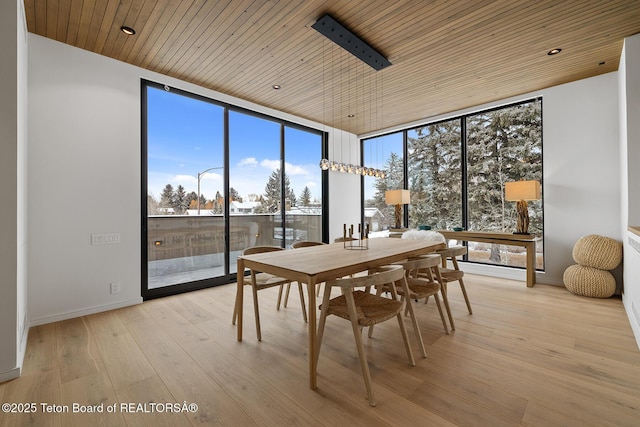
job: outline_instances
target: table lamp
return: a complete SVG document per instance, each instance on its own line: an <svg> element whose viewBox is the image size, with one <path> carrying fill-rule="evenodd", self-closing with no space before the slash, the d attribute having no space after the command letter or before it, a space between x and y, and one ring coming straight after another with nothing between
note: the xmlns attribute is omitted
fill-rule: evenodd
<svg viewBox="0 0 640 427"><path fill-rule="evenodd" d="M516 232L513 234L528 234L529 220L527 200L537 200L541 199L541 187L539 182L534 180L529 181L523 181L509 182L505 183L505 199L508 201L517 201L516 208L517 217Z"/></svg>
<svg viewBox="0 0 640 427"><path fill-rule="evenodd" d="M410 203L410 190L398 189L400 190L389 190L385 191L385 201L387 205L395 205L395 228L400 230L401 226L401 205Z"/></svg>

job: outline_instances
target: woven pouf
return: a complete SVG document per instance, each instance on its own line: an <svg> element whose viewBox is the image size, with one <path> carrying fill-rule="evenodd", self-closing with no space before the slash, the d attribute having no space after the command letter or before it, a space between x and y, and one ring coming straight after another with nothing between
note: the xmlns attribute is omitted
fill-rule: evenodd
<svg viewBox="0 0 640 427"><path fill-rule="evenodd" d="M612 238L596 235L588 235L579 239L576 243L573 249L573 260L582 266L591 267L603 270L611 270L616 268L620 263L622 259L622 244Z"/></svg>
<svg viewBox="0 0 640 427"><path fill-rule="evenodd" d="M566 269L563 275L563 281L567 289L574 294L584 296L598 298L609 298L615 293L616 287L615 277L608 271L580 265L572 265Z"/></svg>

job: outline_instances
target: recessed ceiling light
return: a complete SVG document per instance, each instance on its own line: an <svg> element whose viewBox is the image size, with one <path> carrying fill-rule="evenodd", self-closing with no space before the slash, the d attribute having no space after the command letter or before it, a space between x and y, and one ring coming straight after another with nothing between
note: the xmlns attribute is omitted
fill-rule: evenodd
<svg viewBox="0 0 640 427"><path fill-rule="evenodd" d="M126 26L121 26L120 28L122 32L126 34L127 35L133 35L136 33L134 29L130 27Z"/></svg>
<svg viewBox="0 0 640 427"><path fill-rule="evenodd" d="M555 55L561 52L563 50L559 48L556 48L551 50L546 54L549 55Z"/></svg>
<svg viewBox="0 0 640 427"><path fill-rule="evenodd" d="M275 90L277 90L281 89L281 86L277 84L275 84L271 87Z"/></svg>

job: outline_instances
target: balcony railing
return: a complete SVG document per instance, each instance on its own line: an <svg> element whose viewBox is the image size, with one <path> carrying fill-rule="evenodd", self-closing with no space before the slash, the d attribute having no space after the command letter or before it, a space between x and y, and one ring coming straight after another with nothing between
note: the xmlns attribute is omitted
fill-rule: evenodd
<svg viewBox="0 0 640 427"><path fill-rule="evenodd" d="M148 236L147 240L149 288L154 288L213 277L225 275L225 217L221 215L192 216L188 215L148 216ZM313 240L320 241L322 237L321 227L322 221L321 215L302 214L286 215L286 225L283 231L280 214L249 214L245 215L230 215L229 220L229 272L234 273L236 269L235 261L244 248L259 245L281 246L284 237L287 247L297 240Z"/></svg>

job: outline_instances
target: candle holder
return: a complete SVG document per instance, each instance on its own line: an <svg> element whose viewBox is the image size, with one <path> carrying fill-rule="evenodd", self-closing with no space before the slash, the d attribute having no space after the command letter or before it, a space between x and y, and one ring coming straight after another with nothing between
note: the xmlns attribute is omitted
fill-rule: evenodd
<svg viewBox="0 0 640 427"><path fill-rule="evenodd" d="M357 233L354 233L354 226L352 223L348 229L346 224L343 225L343 248L351 250L368 250L369 230L369 223L362 225L358 223L358 228Z"/></svg>

